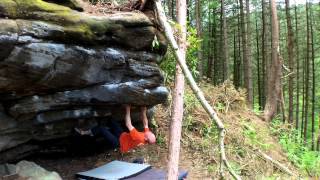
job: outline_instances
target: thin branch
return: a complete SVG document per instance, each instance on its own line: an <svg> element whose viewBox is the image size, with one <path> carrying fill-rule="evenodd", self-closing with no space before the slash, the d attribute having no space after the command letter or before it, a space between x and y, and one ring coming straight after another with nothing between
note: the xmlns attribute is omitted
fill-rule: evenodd
<svg viewBox="0 0 320 180"><path fill-rule="evenodd" d="M269 156L261 151L262 150L256 149L255 152L257 152L260 157L267 161L269 161L273 164L280 170L290 175L290 176L294 176L294 174L285 166L279 162L273 159Z"/></svg>
<svg viewBox="0 0 320 180"><path fill-rule="evenodd" d="M293 72L290 72L290 73L286 75L281 77L281 79L284 79L297 73Z"/></svg>

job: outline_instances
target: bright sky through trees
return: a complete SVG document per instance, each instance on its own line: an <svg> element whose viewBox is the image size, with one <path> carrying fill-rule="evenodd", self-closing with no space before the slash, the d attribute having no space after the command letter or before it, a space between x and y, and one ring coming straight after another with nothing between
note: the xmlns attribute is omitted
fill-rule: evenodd
<svg viewBox="0 0 320 180"><path fill-rule="evenodd" d="M294 4L292 3L301 4L305 4L306 2L306 0L291 0L290 3L291 3ZM310 0L310 2L315 3L319 3L320 1L320 0ZM285 1L283 0L282 0L280 1Z"/></svg>

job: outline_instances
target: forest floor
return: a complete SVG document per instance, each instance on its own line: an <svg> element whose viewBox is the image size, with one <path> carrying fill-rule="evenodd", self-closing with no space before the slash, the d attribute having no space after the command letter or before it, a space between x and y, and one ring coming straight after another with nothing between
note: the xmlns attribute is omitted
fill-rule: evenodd
<svg viewBox="0 0 320 180"><path fill-rule="evenodd" d="M290 163L278 142L277 138L273 136L268 124L260 119L257 115L246 108L245 101L245 93L236 91L230 83L215 87L207 83L202 83L202 87L208 100L215 108L224 123L227 130L227 134L225 140L226 151L227 157L233 168L243 179L295 179L299 176L299 171ZM180 161L180 168L188 170L189 174L188 179L211 179L219 177L219 156L217 136L217 130L189 89L187 89L185 95L185 108L182 137L181 143L182 145ZM48 170L58 172L65 179L74 179L74 174L77 172L85 171L104 164L113 160L122 160L130 162L137 158L143 157L146 163L158 168L165 169L167 165L168 143L171 102L169 97L168 105L160 105L156 107L156 113L152 122L157 138L157 144L153 145L144 146L124 155L114 151L106 151L88 156L79 157L43 158L31 159ZM257 150L262 151L273 159L280 162L292 171L295 175L291 176L281 171L272 163L261 158ZM225 173L227 180L232 178L227 172Z"/></svg>

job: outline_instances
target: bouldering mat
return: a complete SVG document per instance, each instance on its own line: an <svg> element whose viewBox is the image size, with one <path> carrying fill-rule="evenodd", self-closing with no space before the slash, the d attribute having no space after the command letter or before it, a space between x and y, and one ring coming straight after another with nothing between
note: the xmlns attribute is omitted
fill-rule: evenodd
<svg viewBox="0 0 320 180"><path fill-rule="evenodd" d="M131 177L136 175L151 168L151 166L146 164L141 164L131 163L120 161L112 161L112 162L94 169L88 171L77 173L76 176L77 177L81 179L85 179L112 180L122 179Z"/></svg>
<svg viewBox="0 0 320 180"><path fill-rule="evenodd" d="M165 180L166 178L166 172L163 170L157 169L151 168L153 169L149 169L135 176L127 178L124 179L126 180ZM187 178L188 172L183 170L180 170L179 173L178 180L182 180Z"/></svg>

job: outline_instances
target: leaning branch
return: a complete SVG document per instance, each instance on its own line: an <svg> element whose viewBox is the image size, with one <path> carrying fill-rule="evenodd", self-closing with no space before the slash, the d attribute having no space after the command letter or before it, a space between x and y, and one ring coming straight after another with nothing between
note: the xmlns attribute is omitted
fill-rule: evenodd
<svg viewBox="0 0 320 180"><path fill-rule="evenodd" d="M160 1L159 0L155 0L156 8L156 12L157 10L159 20L161 25L164 29L166 37L169 42L173 48L176 59L183 71L183 72L187 79L191 88L198 99L202 105L202 106L213 120L218 128L219 132L219 137L220 159L220 175L223 175L223 163L225 167L226 166L229 172L234 178L238 180L241 179L232 169L226 158L225 151L224 142L225 130L224 126L222 122L217 115L217 114L210 105L205 98L202 92L198 86L197 85L191 73L186 64L183 60L182 55L182 53L173 35L173 32L171 27L167 20L167 19Z"/></svg>
<svg viewBox="0 0 320 180"><path fill-rule="evenodd" d="M255 150L261 158L262 158L267 161L269 161L276 167L280 170L286 173L291 176L294 176L294 174L285 166L279 162L273 159L269 156L258 149L256 150Z"/></svg>

